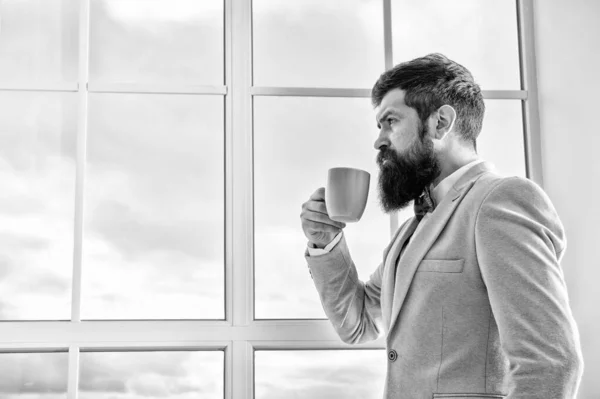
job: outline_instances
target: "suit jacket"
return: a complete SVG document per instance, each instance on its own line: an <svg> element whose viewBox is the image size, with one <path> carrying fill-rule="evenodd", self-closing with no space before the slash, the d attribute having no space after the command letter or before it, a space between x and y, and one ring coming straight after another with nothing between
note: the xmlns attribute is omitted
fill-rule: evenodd
<svg viewBox="0 0 600 399"><path fill-rule="evenodd" d="M566 239L563 227L549 198L539 186L526 178L497 176L488 162L472 166L456 183L413 237L418 221L413 217L400 227L383 253L383 261L366 282L360 282L344 238L328 254L312 257L305 255L325 312L342 340L348 343L361 343L378 338L383 332L387 337L387 374L384 397L390 399L473 398L548 399L575 398L583 368L578 330L570 310L565 280L559 263L566 247ZM401 256L401 249L408 238L409 242Z"/></svg>

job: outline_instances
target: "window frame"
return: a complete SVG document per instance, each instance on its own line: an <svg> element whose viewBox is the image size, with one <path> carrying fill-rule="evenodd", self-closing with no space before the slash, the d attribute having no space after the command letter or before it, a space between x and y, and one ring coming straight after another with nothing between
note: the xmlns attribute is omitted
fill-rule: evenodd
<svg viewBox="0 0 600 399"><path fill-rule="evenodd" d="M78 93L76 183L71 321L8 321L0 323L0 352L49 352L64 351L69 353L68 384L68 398L78 399L79 371L79 354L84 351L139 350L224 350L224 395L226 399L250 399L254 397L254 350L339 349L385 349L385 337L369 343L351 346L340 341L329 321L325 319L269 320L254 320L254 258L253 173L253 98L262 96L370 97L370 88L257 87L252 85L252 3L247 0L224 0L225 83L220 86L201 86L122 84L107 82L89 82L89 44L90 0L71 0L71 5L79 11L78 82L0 82L0 91L45 91ZM225 112L225 320L80 320L83 217L83 198L85 186L86 142L88 115L88 94L101 92L219 95L223 97ZM483 90L484 99L521 99L527 176L542 187L541 141L533 25L533 0L516 0L520 68L521 90ZM379 0L383 2L385 62L386 69L393 66L391 12L391 0ZM398 216L390 216L390 237L398 226Z"/></svg>

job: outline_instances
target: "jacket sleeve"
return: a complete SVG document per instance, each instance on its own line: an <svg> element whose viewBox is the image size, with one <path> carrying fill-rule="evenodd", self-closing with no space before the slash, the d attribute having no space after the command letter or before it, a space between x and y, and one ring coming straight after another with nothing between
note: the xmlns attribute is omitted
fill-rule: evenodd
<svg viewBox="0 0 600 399"><path fill-rule="evenodd" d="M382 315L380 299L383 270L387 253L391 247L393 240L384 251L384 259L371 276L367 282L360 281L354 264L350 256L345 238L343 235L340 241L329 254L310 257L306 252L305 256L325 313L343 342L351 344L363 343L377 339L383 333L382 322Z"/></svg>
<svg viewBox="0 0 600 399"><path fill-rule="evenodd" d="M540 187L527 179L516 177L503 179L487 194L478 212L475 227L475 242L477 257L483 280L487 288L492 311L498 326L501 345L510 362L509 399L575 398L583 370L583 363L578 330L570 309L566 286L560 262L566 246L566 239L563 227L550 200Z"/></svg>

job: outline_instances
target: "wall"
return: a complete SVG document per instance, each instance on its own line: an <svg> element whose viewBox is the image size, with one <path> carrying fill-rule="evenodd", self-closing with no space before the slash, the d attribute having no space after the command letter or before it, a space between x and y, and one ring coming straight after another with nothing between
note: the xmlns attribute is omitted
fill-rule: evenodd
<svg viewBox="0 0 600 399"><path fill-rule="evenodd" d="M541 125L544 187L555 205L566 229L568 244L567 251L562 263L569 291L573 311L580 330L585 363L584 377L579 392L579 399L600 399L600 203L600 161L598 157L600 140L600 0L534 0L536 46Z"/></svg>

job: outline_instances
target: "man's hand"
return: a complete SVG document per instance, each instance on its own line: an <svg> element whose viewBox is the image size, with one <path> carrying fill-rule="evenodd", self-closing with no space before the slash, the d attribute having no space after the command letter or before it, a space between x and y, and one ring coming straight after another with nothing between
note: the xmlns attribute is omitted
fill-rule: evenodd
<svg viewBox="0 0 600 399"><path fill-rule="evenodd" d="M327 210L325 200L325 188L321 187L312 194L307 202L302 205L302 211L300 216L304 233L309 241L309 245L313 244L312 246L318 248L325 248L347 224L341 222L337 222L330 219Z"/></svg>

